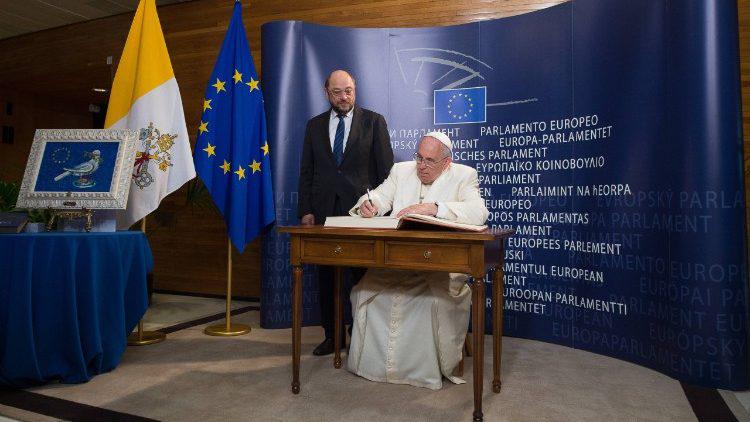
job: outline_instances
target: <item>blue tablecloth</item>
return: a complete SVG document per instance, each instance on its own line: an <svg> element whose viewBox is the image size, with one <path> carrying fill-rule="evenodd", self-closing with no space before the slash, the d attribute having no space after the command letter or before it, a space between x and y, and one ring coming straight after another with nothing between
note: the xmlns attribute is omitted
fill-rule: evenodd
<svg viewBox="0 0 750 422"><path fill-rule="evenodd" d="M140 320L148 306L146 276L153 266L153 259L147 239L142 232L91 233L53 233L0 235L0 385L26 387L56 380L66 383L86 382L95 375L112 370L119 363L127 342L127 336Z"/></svg>

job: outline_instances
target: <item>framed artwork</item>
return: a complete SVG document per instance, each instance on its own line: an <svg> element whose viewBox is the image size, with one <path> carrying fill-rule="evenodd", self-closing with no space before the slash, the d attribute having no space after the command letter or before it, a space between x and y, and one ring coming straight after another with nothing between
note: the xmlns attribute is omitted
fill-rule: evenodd
<svg viewBox="0 0 750 422"><path fill-rule="evenodd" d="M122 209L126 208L131 181L131 174L135 158L137 134L135 130L79 129L38 129L35 134L25 171L16 206L20 208L89 209Z"/></svg>

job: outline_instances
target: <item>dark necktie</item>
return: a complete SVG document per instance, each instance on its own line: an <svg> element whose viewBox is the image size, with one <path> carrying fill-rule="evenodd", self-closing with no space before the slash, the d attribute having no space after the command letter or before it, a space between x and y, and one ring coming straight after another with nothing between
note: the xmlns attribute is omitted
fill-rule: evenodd
<svg viewBox="0 0 750 422"><path fill-rule="evenodd" d="M345 129L345 125L344 120L345 115L340 114L337 116L339 120L334 138L333 153L336 159L337 165L340 165L343 158L343 141Z"/></svg>

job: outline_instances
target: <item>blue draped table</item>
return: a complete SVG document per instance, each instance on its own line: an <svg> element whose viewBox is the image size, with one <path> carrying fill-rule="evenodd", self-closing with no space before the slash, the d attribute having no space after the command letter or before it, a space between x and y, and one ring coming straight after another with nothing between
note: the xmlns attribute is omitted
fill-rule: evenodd
<svg viewBox="0 0 750 422"><path fill-rule="evenodd" d="M145 234L135 231L110 233L49 233L0 235L0 385L26 387L56 380L66 383L86 382L95 375L112 370L120 361L127 343L127 337L146 311L148 304L146 277L153 266L153 258Z"/></svg>

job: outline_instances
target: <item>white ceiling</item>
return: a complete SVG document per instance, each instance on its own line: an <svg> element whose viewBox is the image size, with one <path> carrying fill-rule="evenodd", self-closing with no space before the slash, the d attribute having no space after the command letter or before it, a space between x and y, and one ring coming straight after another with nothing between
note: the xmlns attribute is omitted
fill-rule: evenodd
<svg viewBox="0 0 750 422"><path fill-rule="evenodd" d="M0 39L76 23L134 11L137 7L139 0L0 0ZM156 0L157 6L188 1L191 0Z"/></svg>

